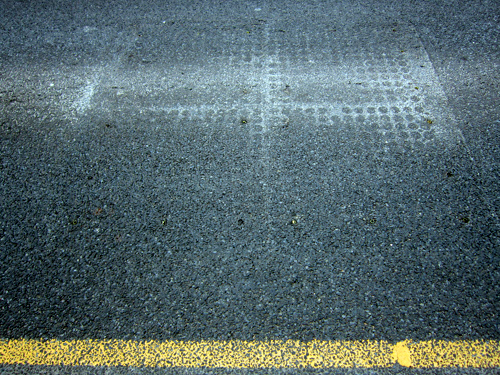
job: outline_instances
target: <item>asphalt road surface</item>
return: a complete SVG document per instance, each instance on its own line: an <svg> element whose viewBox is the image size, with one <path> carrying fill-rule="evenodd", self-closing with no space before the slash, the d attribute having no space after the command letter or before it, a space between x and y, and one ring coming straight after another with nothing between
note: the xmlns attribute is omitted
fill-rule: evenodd
<svg viewBox="0 0 500 375"><path fill-rule="evenodd" d="M187 1L1 1L0 9L0 339L177 341L230 340L261 341L276 340L383 340L391 343L433 340L500 340L500 191L498 184L500 173L500 4L496 1ZM0 357L0 373L306 373L496 373L497 369L407 369L397 364L390 368L321 370L93 367L7 365Z"/></svg>

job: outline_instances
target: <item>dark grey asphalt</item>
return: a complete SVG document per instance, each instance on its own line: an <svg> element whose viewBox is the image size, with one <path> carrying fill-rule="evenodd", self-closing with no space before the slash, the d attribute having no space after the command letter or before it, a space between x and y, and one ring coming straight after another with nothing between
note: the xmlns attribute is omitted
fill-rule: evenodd
<svg viewBox="0 0 500 375"><path fill-rule="evenodd" d="M0 1L0 338L104 339L327 339L427 340L500 339L499 164L500 160L499 39L499 5L496 1L340 2L319 1L203 2ZM146 373L137 369L90 369L88 373ZM51 373L85 373L86 369L50 369ZM356 373L402 373L399 367L388 371L369 370ZM2 368L17 373L46 370Z"/></svg>

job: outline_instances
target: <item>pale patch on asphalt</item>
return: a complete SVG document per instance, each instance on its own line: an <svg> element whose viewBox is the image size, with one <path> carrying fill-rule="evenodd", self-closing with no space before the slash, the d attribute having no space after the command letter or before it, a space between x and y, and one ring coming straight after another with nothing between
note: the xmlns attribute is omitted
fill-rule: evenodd
<svg viewBox="0 0 500 375"><path fill-rule="evenodd" d="M76 110L77 115L83 115L91 106L92 99L99 81L97 74L92 81L87 81L87 84L79 90L77 100L74 102L72 107Z"/></svg>

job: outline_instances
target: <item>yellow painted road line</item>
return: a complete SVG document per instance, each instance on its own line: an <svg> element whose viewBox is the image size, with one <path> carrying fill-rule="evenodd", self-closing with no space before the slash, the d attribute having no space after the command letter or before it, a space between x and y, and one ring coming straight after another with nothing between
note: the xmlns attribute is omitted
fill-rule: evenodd
<svg viewBox="0 0 500 375"><path fill-rule="evenodd" d="M410 340L392 344L386 341L321 341L315 340L307 342L289 340L251 341L145 341L105 340L76 340L70 341L48 340L0 340L0 365L15 364L38 365L167 367L247 368L347 368L390 367L398 363L403 366L417 368L468 367L483 368L500 367L500 341L485 340L471 341L428 341L414 342Z"/></svg>

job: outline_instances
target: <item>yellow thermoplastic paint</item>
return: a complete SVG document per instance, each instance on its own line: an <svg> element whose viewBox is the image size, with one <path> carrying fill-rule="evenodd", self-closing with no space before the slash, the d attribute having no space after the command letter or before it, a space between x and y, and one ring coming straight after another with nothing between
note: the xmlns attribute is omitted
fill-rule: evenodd
<svg viewBox="0 0 500 375"><path fill-rule="evenodd" d="M293 340L247 341L140 341L110 340L75 340L69 341L45 340L0 340L0 365L16 364L37 365L98 366L167 367L247 368L347 368L390 367L398 363L403 366L417 368L468 367L483 368L500 367L500 342L491 340L465 341L428 341L414 342L409 340L393 344L386 341L323 341L315 340L306 342Z"/></svg>

